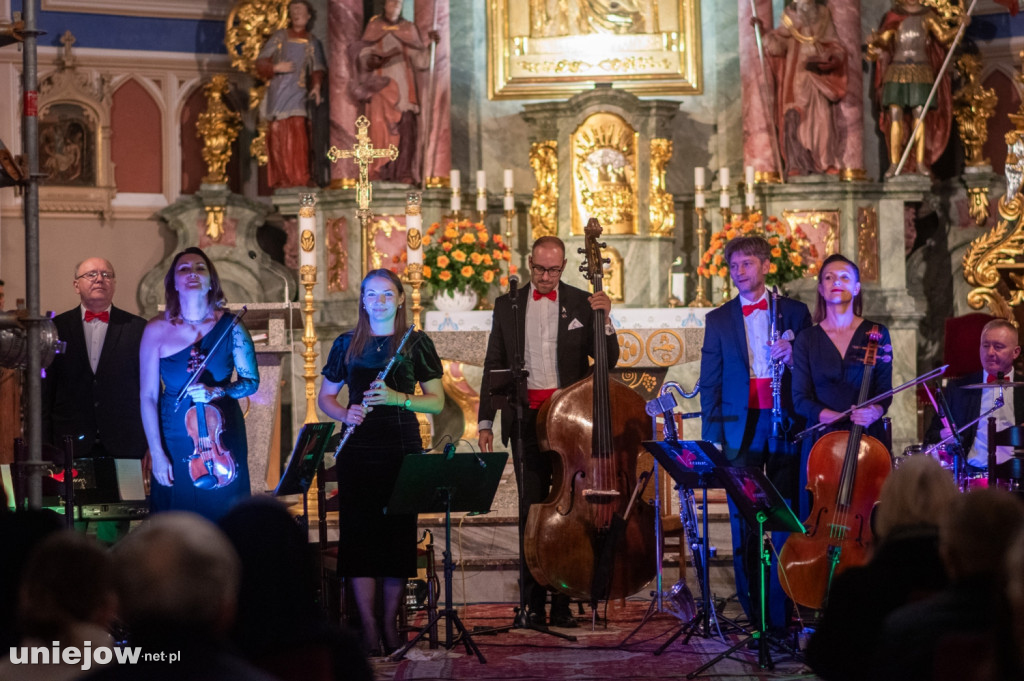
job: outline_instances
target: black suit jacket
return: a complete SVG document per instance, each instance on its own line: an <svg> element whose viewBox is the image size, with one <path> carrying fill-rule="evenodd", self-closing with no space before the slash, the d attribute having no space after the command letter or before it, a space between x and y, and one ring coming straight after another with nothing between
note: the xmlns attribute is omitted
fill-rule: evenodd
<svg viewBox="0 0 1024 681"><path fill-rule="evenodd" d="M560 281L558 292L559 317L556 361L560 387L564 388L584 378L589 372L589 359L594 353L594 316L587 292ZM484 365L478 419L493 421L498 410L493 404L490 392L492 370L511 368L514 354L513 336L514 322L513 307L508 293L495 299L492 323ZM527 302L532 293L532 287L528 285L518 291L518 346L521 353L525 347L525 318ZM610 369L618 362L619 350L617 335L606 336L606 350ZM502 409L501 421L503 441L507 443L511 430L511 412ZM525 393L522 397L524 410L528 400ZM568 329L577 320L581 326Z"/></svg>
<svg viewBox="0 0 1024 681"><path fill-rule="evenodd" d="M949 408L950 415L958 428L962 428L965 424L978 418L980 414L982 391L977 389L964 389L960 386L982 383L984 379L984 373L979 371L951 381L944 391ZM1013 393L1015 425L1024 423L1024 388L1014 388ZM925 443L934 443L941 440L941 430L943 425L938 415L934 415L925 436ZM961 435L966 452L971 452L979 425L987 429L987 420L981 424L975 424L963 431Z"/></svg>
<svg viewBox="0 0 1024 681"><path fill-rule="evenodd" d="M702 351L700 381L700 397L702 416L702 439L722 443L728 452L740 449L746 425L749 399L750 364L741 302L738 295L707 314L705 322L705 333ZM778 309L782 319L779 334L791 329L797 335L812 324L808 307L801 302L780 296ZM781 393L783 409L790 415L794 414L792 400L791 371L784 371Z"/></svg>
<svg viewBox="0 0 1024 681"><path fill-rule="evenodd" d="M93 453L94 444L99 440L106 454L119 458L142 458L148 447L141 420L140 396L139 348L147 320L115 307L111 308L109 322L95 375L89 363L80 306L57 316L54 321L60 339L67 343L66 351L56 356L47 372L42 384L42 415L43 441L62 448L64 435L70 435L75 441L75 456L87 456Z"/></svg>

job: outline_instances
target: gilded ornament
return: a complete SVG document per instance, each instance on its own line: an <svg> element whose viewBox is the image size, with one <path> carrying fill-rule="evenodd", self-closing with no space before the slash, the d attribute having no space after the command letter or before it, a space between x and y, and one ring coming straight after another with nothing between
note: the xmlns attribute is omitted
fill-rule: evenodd
<svg viewBox="0 0 1024 681"><path fill-rule="evenodd" d="M220 240L224 233L223 225L225 214L225 210L223 206L205 206L206 218L206 235L210 240L215 242Z"/></svg>
<svg viewBox="0 0 1024 681"><path fill-rule="evenodd" d="M650 176L649 213L650 233L654 235L670 235L674 232L675 222L674 198L666 189L666 167L671 158L673 151L673 145L671 140L662 138L655 138L650 141Z"/></svg>
<svg viewBox="0 0 1024 681"><path fill-rule="evenodd" d="M271 34L287 26L289 0L237 0L226 19L225 45L230 56L232 67L253 77L255 81L261 84L250 91L250 108L254 109L258 107L266 91L266 84L262 82L257 73L255 64L259 54Z"/></svg>
<svg viewBox="0 0 1024 681"><path fill-rule="evenodd" d="M224 97L228 92L227 76L222 73L213 76L204 88L208 108L198 116L196 128L198 137L203 140L202 156L207 167L207 174L201 181L210 184L226 184L227 180L225 170L231 156L231 146L236 138L241 127L241 116L228 108L224 101Z"/></svg>
<svg viewBox="0 0 1024 681"><path fill-rule="evenodd" d="M529 163L535 175L536 183L529 212L533 240L546 235L557 235L558 208L557 153L557 140L533 143L530 150Z"/></svg>
<svg viewBox="0 0 1024 681"><path fill-rule="evenodd" d="M572 135L571 142L573 165L572 171L573 193L571 230L573 234L583 234L583 225L592 217L600 221L606 234L637 234L637 132L620 116L609 113L597 113L588 117Z"/></svg>
<svg viewBox="0 0 1024 681"><path fill-rule="evenodd" d="M420 229L415 228L408 230L407 237L407 248L414 250L418 250L422 245L422 234Z"/></svg>
<svg viewBox="0 0 1024 681"><path fill-rule="evenodd" d="M964 54L957 61L963 86L955 93L953 100L953 111L964 147L966 166L982 166L991 164L983 155L983 148L988 139L987 126L989 118L993 115L998 99L993 89L983 87L980 82L981 60L978 55ZM987 219L987 199L985 205L985 216ZM976 224L984 224L984 218Z"/></svg>
<svg viewBox="0 0 1024 681"><path fill-rule="evenodd" d="M312 252L315 246L315 236L312 230L303 229L300 238L300 246L304 252Z"/></svg>

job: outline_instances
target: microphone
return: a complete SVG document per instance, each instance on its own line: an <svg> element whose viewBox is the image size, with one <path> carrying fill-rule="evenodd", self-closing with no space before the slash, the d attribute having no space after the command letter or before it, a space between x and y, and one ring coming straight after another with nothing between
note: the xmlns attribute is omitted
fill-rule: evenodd
<svg viewBox="0 0 1024 681"><path fill-rule="evenodd" d="M519 279L517 275L512 274L508 277L509 289L509 297L511 302L516 302L518 295Z"/></svg>
<svg viewBox="0 0 1024 681"><path fill-rule="evenodd" d="M276 270L271 268L264 268L267 269L280 278L281 278L284 283L284 302L286 305L290 303L289 279ZM259 255L253 250L249 250L248 253L249 258L255 261ZM289 322L289 328L291 327L290 320Z"/></svg>

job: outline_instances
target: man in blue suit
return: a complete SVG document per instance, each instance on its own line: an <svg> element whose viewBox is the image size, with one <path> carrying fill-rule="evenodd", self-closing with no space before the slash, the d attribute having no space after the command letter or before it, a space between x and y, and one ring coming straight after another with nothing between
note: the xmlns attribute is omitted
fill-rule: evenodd
<svg viewBox="0 0 1024 681"><path fill-rule="evenodd" d="M792 336L811 325L810 311L803 303L783 297L778 298L776 325L781 338L769 345L771 322L765 279L770 270L771 245L761 236L742 236L732 240L725 246L725 258L739 295L707 314L701 364L700 393L702 417L702 438L720 445L724 454L734 467L760 467L787 500L796 500L799 483L799 454L797 448L785 441L770 443L772 402L771 371L773 361L781 361L787 368L792 366ZM756 532L746 524L730 497L729 502L737 596L752 623L757 612L751 609L752 598L758 597L756 574L760 562ZM774 568L769 570L770 582L766 614L770 628L780 631L786 624L786 600ZM795 422L790 390L791 374L784 370L781 389L784 424L790 436L803 425ZM780 551L785 533L774 533L775 550Z"/></svg>

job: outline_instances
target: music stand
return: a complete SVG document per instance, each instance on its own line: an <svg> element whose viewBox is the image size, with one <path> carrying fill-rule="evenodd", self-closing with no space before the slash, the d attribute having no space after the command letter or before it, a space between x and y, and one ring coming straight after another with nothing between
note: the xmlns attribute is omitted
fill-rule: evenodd
<svg viewBox="0 0 1024 681"><path fill-rule="evenodd" d="M507 452L483 452L477 453L406 455L384 514L416 514L445 512L445 547L443 552L445 607L438 610L408 643L390 656L391 660L399 660L444 617L446 621L446 650L455 646L453 627L457 628L467 653L474 653L482 664L487 661L456 613L452 600L452 586L454 567L451 550L451 512L485 513L489 511L508 457Z"/></svg>
<svg viewBox="0 0 1024 681"><path fill-rule="evenodd" d="M758 664L761 669L772 669L774 665L769 654L766 627L765 603L766 597L766 573L770 566L770 555L766 549L764 539L764 531L783 532L805 532L804 527L778 491L758 467L732 467L720 452L714 451L710 457L717 463L716 476L744 518L751 526L756 525L758 529L760 559L759 583L760 595L754 631L714 658L695 670L687 674L687 679L692 679L748 643L751 639L758 641ZM786 651L794 655L795 651Z"/></svg>
<svg viewBox="0 0 1024 681"><path fill-rule="evenodd" d="M676 488L701 489L703 509L702 520L702 535L700 545L702 563L700 576L702 603L696 614L688 622L682 623L668 640L654 652L659 656L682 634L687 633L684 643L688 642L693 633L700 627L705 638L711 637L711 619L715 620L716 627L721 616L716 613L710 586L710 569L709 518L707 496L707 489L723 487L715 475L715 464L712 455L718 456L718 452L712 443L700 440L690 441L644 441L645 447L663 467L676 484ZM741 627L730 621L733 626Z"/></svg>

